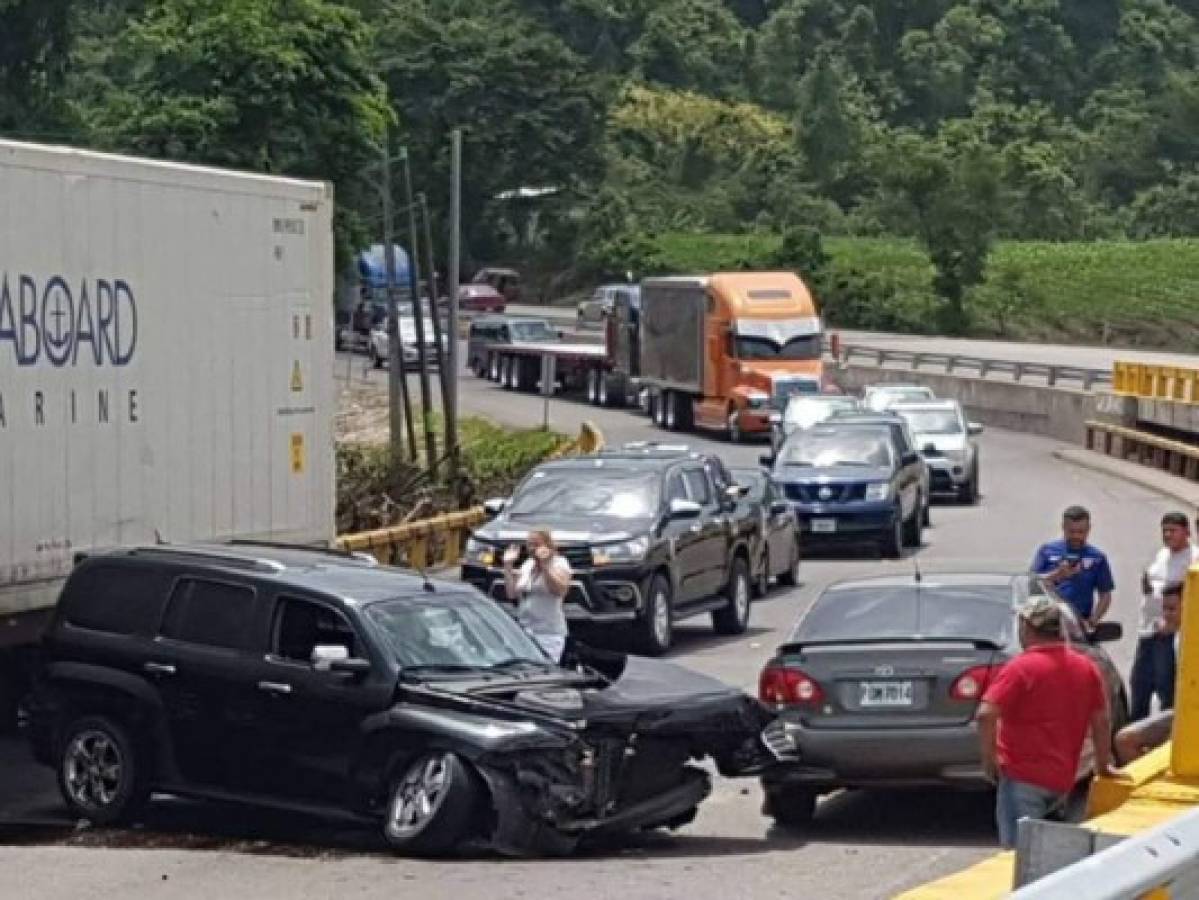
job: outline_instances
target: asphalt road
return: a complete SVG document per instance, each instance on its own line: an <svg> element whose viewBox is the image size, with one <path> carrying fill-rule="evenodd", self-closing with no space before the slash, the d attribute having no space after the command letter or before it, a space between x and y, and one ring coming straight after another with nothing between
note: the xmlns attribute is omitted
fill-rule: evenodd
<svg viewBox="0 0 1199 900"><path fill-rule="evenodd" d="M340 831L300 819L173 802L161 804L145 827L131 832L82 832L72 835L19 828L0 831L0 863L24 896L35 898L158 898L226 896L268 898L411 896L424 900L610 896L699 900L782 897L880 898L961 867L994 850L989 798L935 791L904 793L848 792L823 801L814 828L800 836L777 831L760 813L760 791L755 781L720 780L694 823L673 834L653 834L569 860L502 861L484 855L463 860L431 862L396 859L381 849L372 834ZM1052 442L993 430L983 436L983 499L977 507L935 506L925 545L915 556L927 578L938 570L1018 570L1026 566L1036 543L1053 535L1061 508L1076 501L1090 506L1096 522L1094 540L1111 554L1119 585L1114 614L1129 630L1135 618L1137 573L1156 544L1156 523L1165 506L1157 494L1055 460ZM705 619L680 625L675 659L753 692L761 663L822 588L835 580L914 568L913 557L893 563L853 552L804 560L802 587L774 593L754 606L749 633L734 639L715 637ZM540 424L544 406L539 398L513 394L467 376L462 383L462 407L520 427ZM0 748L0 811L14 806L18 795L27 808L52 816L58 807L49 777L18 762L12 745ZM599 410L572 401L554 400L550 410L551 426L567 432L591 418L613 442L656 436L646 419L628 412ZM754 465L761 448L694 436L689 442L721 452L731 465ZM1127 638L1113 650L1125 672L1131 659L1132 640ZM356 378L363 372L357 361L349 363ZM366 376L382 384L381 372Z"/></svg>
<svg viewBox="0 0 1199 900"><path fill-rule="evenodd" d="M841 335L844 343L889 350L953 354L1006 361L1064 365L1081 368L1110 369L1114 361L1137 361L1153 364L1194 367L1199 364L1197 355L1111 347L1095 347L1061 344L1026 343L989 340L958 339L934 336L905 335L836 329ZM534 305L509 306L508 312L519 315L546 316L571 322L576 321L574 309L569 307L549 307Z"/></svg>

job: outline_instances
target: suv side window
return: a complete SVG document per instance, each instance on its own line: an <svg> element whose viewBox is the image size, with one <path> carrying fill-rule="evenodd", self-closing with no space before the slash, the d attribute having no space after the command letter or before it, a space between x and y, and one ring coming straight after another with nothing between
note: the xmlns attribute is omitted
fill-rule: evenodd
<svg viewBox="0 0 1199 900"><path fill-rule="evenodd" d="M164 604L174 579L172 573L147 567L97 563L78 569L69 580L60 602L61 620L71 627L118 635L153 634L161 620Z"/></svg>
<svg viewBox="0 0 1199 900"><path fill-rule="evenodd" d="M345 647L350 658L365 658L365 652L361 642L349 621L339 612L322 604L292 596L281 596L276 606L272 624L270 654L276 658L290 662L308 664L312 663L313 649L319 645L335 645Z"/></svg>
<svg viewBox="0 0 1199 900"><path fill-rule="evenodd" d="M185 577L179 581L171 595L160 630L162 636L183 642L230 649L243 649L252 630L255 598L254 590L243 585Z"/></svg>
<svg viewBox="0 0 1199 900"><path fill-rule="evenodd" d="M702 469L686 469L683 474L690 499L705 506L710 505L713 501L708 477Z"/></svg>

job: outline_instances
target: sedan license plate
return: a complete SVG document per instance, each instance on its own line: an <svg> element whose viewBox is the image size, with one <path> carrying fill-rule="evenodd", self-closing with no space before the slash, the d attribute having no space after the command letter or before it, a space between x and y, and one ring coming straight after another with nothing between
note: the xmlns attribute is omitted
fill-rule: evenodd
<svg viewBox="0 0 1199 900"><path fill-rule="evenodd" d="M909 681L897 681L875 682L861 682L860 704L863 708L890 707L909 707L913 705L913 683Z"/></svg>
<svg viewBox="0 0 1199 900"><path fill-rule="evenodd" d="M816 518L811 521L811 527L813 532L827 534L836 532L837 523L835 519L825 518Z"/></svg>

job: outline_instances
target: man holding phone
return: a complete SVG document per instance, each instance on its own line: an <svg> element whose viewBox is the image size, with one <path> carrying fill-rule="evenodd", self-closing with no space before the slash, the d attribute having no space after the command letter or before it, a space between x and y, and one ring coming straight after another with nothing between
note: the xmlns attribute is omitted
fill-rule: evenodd
<svg viewBox="0 0 1199 900"><path fill-rule="evenodd" d="M1032 564L1033 573L1044 576L1061 598L1071 606L1084 626L1093 631L1109 610L1115 585L1108 559L1102 551L1088 542L1091 528L1090 512L1080 506L1071 506L1064 512L1062 521L1063 539L1041 545Z"/></svg>

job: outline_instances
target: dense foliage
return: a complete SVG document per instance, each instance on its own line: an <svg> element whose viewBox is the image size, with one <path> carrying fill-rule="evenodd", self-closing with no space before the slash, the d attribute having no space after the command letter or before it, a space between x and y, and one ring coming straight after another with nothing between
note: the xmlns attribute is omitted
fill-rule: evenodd
<svg viewBox="0 0 1199 900"><path fill-rule="evenodd" d="M1022 296L1009 271L1001 284L988 283L988 262L996 240L1054 241L1192 236L1199 232L1199 3L1194 0L0 0L0 133L325 178L337 183L343 248L377 230L378 162L386 129L410 149L417 179L442 214L450 128L466 127L465 217L469 251L475 261L543 259L594 277L661 268L653 237L667 231L769 233L815 229L823 235L903 236L917 241L932 262L925 326L964 330L996 295ZM866 271L850 292L862 307L877 286ZM534 201L512 193L529 186L549 191Z"/></svg>

